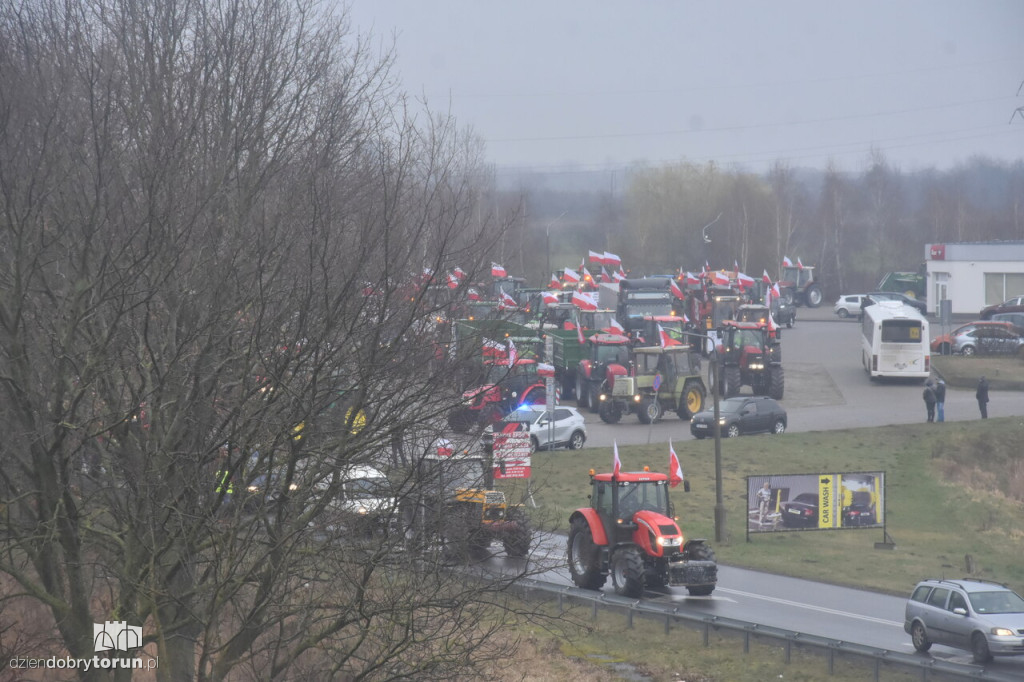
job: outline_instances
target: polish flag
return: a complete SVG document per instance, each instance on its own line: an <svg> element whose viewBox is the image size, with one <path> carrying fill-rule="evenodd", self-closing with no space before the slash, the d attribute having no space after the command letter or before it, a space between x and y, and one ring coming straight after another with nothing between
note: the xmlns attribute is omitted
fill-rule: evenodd
<svg viewBox="0 0 1024 682"><path fill-rule="evenodd" d="M677 455L672 446L671 440L670 438L669 445L670 454L669 467L669 484L672 489L684 480L684 475Z"/></svg>
<svg viewBox="0 0 1024 682"><path fill-rule="evenodd" d="M581 267L582 280L587 284L593 284L593 278L591 274L586 267Z"/></svg>
<svg viewBox="0 0 1024 682"><path fill-rule="evenodd" d="M619 256L615 254L606 251L603 255L603 262L605 265L617 267L621 267L621 260Z"/></svg>
<svg viewBox="0 0 1024 682"><path fill-rule="evenodd" d="M576 323L575 327L577 332L577 339L580 346L584 346L586 341L585 337L582 330L582 326Z"/></svg>
<svg viewBox="0 0 1024 682"><path fill-rule="evenodd" d="M682 345L681 342L671 338L667 332L663 328L659 323L657 327L660 340L660 346L663 348Z"/></svg>
<svg viewBox="0 0 1024 682"><path fill-rule="evenodd" d="M575 291L572 296L572 303L584 311L597 311L597 303L592 294L583 292Z"/></svg>
<svg viewBox="0 0 1024 682"><path fill-rule="evenodd" d="M737 272L737 279L740 287L743 289L754 286L754 279L751 277L741 272Z"/></svg>
<svg viewBox="0 0 1024 682"><path fill-rule="evenodd" d="M685 300L685 295L683 291L679 287L674 279L670 281L670 290L672 294L681 300Z"/></svg>
<svg viewBox="0 0 1024 682"><path fill-rule="evenodd" d="M619 282L627 277L625 275L621 270L617 271L612 275L614 282Z"/></svg>
<svg viewBox="0 0 1024 682"><path fill-rule="evenodd" d="M786 267L793 267L793 263L789 258L788 256L784 256L783 259L783 266Z"/></svg>
<svg viewBox="0 0 1024 682"><path fill-rule="evenodd" d="M453 273L449 273L447 277L447 284L448 288L452 289L456 289L459 284L459 278Z"/></svg>
<svg viewBox="0 0 1024 682"><path fill-rule="evenodd" d="M503 278L507 276L507 273L505 269L502 265L492 262L491 273L492 277L499 278Z"/></svg>
<svg viewBox="0 0 1024 682"><path fill-rule="evenodd" d="M611 277L604 267L602 266L601 270L600 281L603 283L611 283L612 281Z"/></svg>
<svg viewBox="0 0 1024 682"><path fill-rule="evenodd" d="M589 262L604 263L604 254L588 250L588 254Z"/></svg>
<svg viewBox="0 0 1024 682"><path fill-rule="evenodd" d="M775 331L777 328L771 310L773 290L777 290L777 285L768 288L764 296L764 301L765 305L768 309L768 327L769 331Z"/></svg>
<svg viewBox="0 0 1024 682"><path fill-rule="evenodd" d="M455 267L452 273L456 279L460 280L466 277L466 272L459 267Z"/></svg>
<svg viewBox="0 0 1024 682"><path fill-rule="evenodd" d="M436 452L439 457L451 457L454 453L454 448L452 444L448 439L443 438L437 441Z"/></svg>
<svg viewBox="0 0 1024 682"><path fill-rule="evenodd" d="M543 302L546 304L556 304L559 302L558 293L551 291L547 291L542 294Z"/></svg>
<svg viewBox="0 0 1024 682"><path fill-rule="evenodd" d="M611 333L616 334L625 335L625 329L616 319L612 318L609 325L608 330Z"/></svg>
<svg viewBox="0 0 1024 682"><path fill-rule="evenodd" d="M514 366L518 358L516 348L513 341L510 337L508 340L508 366L510 367Z"/></svg>
<svg viewBox="0 0 1024 682"><path fill-rule="evenodd" d="M570 268L566 268L565 267L563 277L566 283L577 284L580 280L580 275L575 271Z"/></svg>
<svg viewBox="0 0 1024 682"><path fill-rule="evenodd" d="M803 268L804 270L804 266L801 261L799 257L798 256L797 263L797 267L802 270Z"/></svg>
<svg viewBox="0 0 1024 682"><path fill-rule="evenodd" d="M713 274L713 283L716 285L725 286L729 286L730 281L728 276L726 273L719 271L715 271Z"/></svg>
<svg viewBox="0 0 1024 682"><path fill-rule="evenodd" d="M621 462L618 451L617 446L617 442L613 441L613 465L612 478L614 479L618 477L620 473L621 469Z"/></svg>
<svg viewBox="0 0 1024 682"><path fill-rule="evenodd" d="M468 301L480 301L480 296L477 290L473 288L470 288L467 293Z"/></svg>
<svg viewBox="0 0 1024 682"><path fill-rule="evenodd" d="M538 376L545 377L555 377L555 369L553 365L546 363L537 363L537 372Z"/></svg>
<svg viewBox="0 0 1024 682"><path fill-rule="evenodd" d="M699 277L695 276L691 272L687 271L685 274L685 283L688 285L696 285L700 283Z"/></svg>
<svg viewBox="0 0 1024 682"><path fill-rule="evenodd" d="M550 284L551 288L561 288L561 283L557 276L553 272L552 274Z"/></svg>
<svg viewBox="0 0 1024 682"><path fill-rule="evenodd" d="M762 280L765 284L770 285L771 285L771 280L766 270L764 270L763 273Z"/></svg>
<svg viewBox="0 0 1024 682"><path fill-rule="evenodd" d="M518 308L518 302L506 292L502 291L499 301L498 308Z"/></svg>

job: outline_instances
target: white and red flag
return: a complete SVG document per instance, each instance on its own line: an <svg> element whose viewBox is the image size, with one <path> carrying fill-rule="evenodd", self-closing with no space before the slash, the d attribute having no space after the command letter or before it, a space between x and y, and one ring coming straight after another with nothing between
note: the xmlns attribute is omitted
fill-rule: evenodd
<svg viewBox="0 0 1024 682"><path fill-rule="evenodd" d="M588 250L588 256L589 262L596 263L604 263L604 254Z"/></svg>
<svg viewBox="0 0 1024 682"><path fill-rule="evenodd" d="M518 358L516 348L513 341L510 337L508 340L508 348L507 352L508 356L508 366L510 367L514 366Z"/></svg>
<svg viewBox="0 0 1024 682"><path fill-rule="evenodd" d="M618 477L621 470L621 462L618 451L617 446L617 442L613 441L613 466L612 477L613 479Z"/></svg>
<svg viewBox="0 0 1024 682"><path fill-rule="evenodd" d="M479 292L474 288L470 288L467 293L467 297L469 301L479 301L480 297Z"/></svg>
<svg viewBox="0 0 1024 682"><path fill-rule="evenodd" d="M565 268L563 272L563 276L565 283L578 284L580 280L580 275L574 270L570 268Z"/></svg>
<svg viewBox="0 0 1024 682"><path fill-rule="evenodd" d="M768 309L768 325L769 331L775 331L777 328L771 311L772 309L772 299L773 291L777 291L777 285L773 285L772 287L768 287L764 296L764 301L765 305Z"/></svg>
<svg viewBox="0 0 1024 682"><path fill-rule="evenodd" d="M542 295L543 302L548 305L552 304L556 304L559 302L558 293L553 291L545 291Z"/></svg>
<svg viewBox="0 0 1024 682"><path fill-rule="evenodd" d="M677 455L672 446L671 440L670 438L669 443L670 458L669 461L669 484L672 489L684 480L684 475Z"/></svg>
<svg viewBox="0 0 1024 682"><path fill-rule="evenodd" d="M625 335L625 329L615 318L611 318L608 329L609 333Z"/></svg>
<svg viewBox="0 0 1024 682"><path fill-rule="evenodd" d="M583 333L582 326L579 324L574 324L577 332L577 340L581 346L585 345L585 337Z"/></svg>
<svg viewBox="0 0 1024 682"><path fill-rule="evenodd" d="M741 288L744 289L754 286L755 280L751 277L741 272L737 272L737 280Z"/></svg>
<svg viewBox="0 0 1024 682"><path fill-rule="evenodd" d="M561 283L559 279L555 273L552 273L550 284L551 288L561 288Z"/></svg>
<svg viewBox="0 0 1024 682"><path fill-rule="evenodd" d="M449 273L447 276L447 284L448 288L452 289L456 289L459 284L459 280L454 273Z"/></svg>
<svg viewBox="0 0 1024 682"><path fill-rule="evenodd" d="M626 274L622 272L621 267L618 271L614 272L612 276L615 283L617 283L626 278Z"/></svg>
<svg viewBox="0 0 1024 682"><path fill-rule="evenodd" d="M670 282L670 290L672 294L681 300L685 300L685 294L673 278Z"/></svg>
<svg viewBox="0 0 1024 682"><path fill-rule="evenodd" d="M454 453L454 448L451 442L448 439L442 438L437 441L436 448L436 454L440 457L451 457Z"/></svg>
<svg viewBox="0 0 1024 682"><path fill-rule="evenodd" d="M660 346L663 348L669 348L667 347L682 345L680 341L673 339L664 329L659 323L657 326L660 342Z"/></svg>
<svg viewBox="0 0 1024 682"><path fill-rule="evenodd" d="M461 280L466 277L466 272L457 266L452 270L452 275L459 280Z"/></svg>
<svg viewBox="0 0 1024 682"><path fill-rule="evenodd" d="M793 263L789 258L788 256L784 256L783 259L783 266L786 267L793 267Z"/></svg>
<svg viewBox="0 0 1024 682"><path fill-rule="evenodd" d="M594 283L593 277L586 267L581 267L581 273L582 277L581 278L584 283L588 285L593 285Z"/></svg>
<svg viewBox="0 0 1024 682"><path fill-rule="evenodd" d="M518 308L518 302L510 295L506 292L502 291L499 300L498 308Z"/></svg>
<svg viewBox="0 0 1024 682"><path fill-rule="evenodd" d="M502 265L492 262L491 273L492 277L501 278L506 277L507 273L505 269Z"/></svg>
<svg viewBox="0 0 1024 682"><path fill-rule="evenodd" d="M537 364L537 372L538 376L545 377L555 377L555 369L554 365L547 363L542 362Z"/></svg>
<svg viewBox="0 0 1024 682"><path fill-rule="evenodd" d="M602 266L601 270L600 281L603 283L611 283L612 279L606 269Z"/></svg>
<svg viewBox="0 0 1024 682"><path fill-rule="evenodd" d="M596 311L598 307L597 302L592 293L574 291L572 297L572 303L584 311Z"/></svg>
<svg viewBox="0 0 1024 682"><path fill-rule="evenodd" d="M729 276L725 272L719 271L715 271L712 278L713 284L721 286L729 286L730 282Z"/></svg>
<svg viewBox="0 0 1024 682"><path fill-rule="evenodd" d="M802 263L800 258L798 256L797 263L797 267L802 270L803 268L804 270L804 266Z"/></svg>
<svg viewBox="0 0 1024 682"><path fill-rule="evenodd" d="M621 267L621 258L617 255L606 251L603 255L603 264L614 267Z"/></svg>
<svg viewBox="0 0 1024 682"><path fill-rule="evenodd" d="M687 271L685 274L685 283L688 285L696 285L700 283L699 277L695 276L691 272Z"/></svg>
<svg viewBox="0 0 1024 682"><path fill-rule="evenodd" d="M763 272L762 280L765 284L770 285L772 284L770 277L765 269Z"/></svg>

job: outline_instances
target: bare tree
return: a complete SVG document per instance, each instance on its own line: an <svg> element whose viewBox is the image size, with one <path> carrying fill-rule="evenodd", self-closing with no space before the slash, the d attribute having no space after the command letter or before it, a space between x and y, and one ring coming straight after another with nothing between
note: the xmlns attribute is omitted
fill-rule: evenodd
<svg viewBox="0 0 1024 682"><path fill-rule="evenodd" d="M504 608L503 590L524 568L499 576L453 574L440 554L409 555L402 532L355 544L349 530L329 522L346 467L387 458L399 447L405 464L430 448L437 419L457 398L446 381L457 358L434 333L435 320L452 315L464 288L433 287L456 265L472 276L483 268L503 228L491 218L479 143L456 130L450 118L413 114L390 80L390 61L348 34L345 20L311 0L216 0L167 4L158 0L8 1L0 5L0 374L2 545L0 571L49 611L69 655L93 657L93 623L114 619L144 626L146 651L159 658L159 679L447 678L496 652L494 608ZM412 477L395 474L397 491L415 490Z"/></svg>

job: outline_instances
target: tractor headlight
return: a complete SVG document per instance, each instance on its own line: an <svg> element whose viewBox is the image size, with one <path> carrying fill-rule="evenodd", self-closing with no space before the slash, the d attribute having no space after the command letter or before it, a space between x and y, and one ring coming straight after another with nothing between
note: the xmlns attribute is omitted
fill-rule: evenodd
<svg viewBox="0 0 1024 682"><path fill-rule="evenodd" d="M753 362L755 363L750 363L749 368L752 370L760 370L764 369L764 365L763 363Z"/></svg>
<svg viewBox="0 0 1024 682"><path fill-rule="evenodd" d="M633 396L633 398L635 402L639 403L641 400L641 395L638 394Z"/></svg>
<svg viewBox="0 0 1024 682"><path fill-rule="evenodd" d="M680 538L673 538L657 537L657 544L662 547L678 547L680 544Z"/></svg>
<svg viewBox="0 0 1024 682"><path fill-rule="evenodd" d="M599 401L605 401L606 399L606 395L602 393L602 394L599 395Z"/></svg>

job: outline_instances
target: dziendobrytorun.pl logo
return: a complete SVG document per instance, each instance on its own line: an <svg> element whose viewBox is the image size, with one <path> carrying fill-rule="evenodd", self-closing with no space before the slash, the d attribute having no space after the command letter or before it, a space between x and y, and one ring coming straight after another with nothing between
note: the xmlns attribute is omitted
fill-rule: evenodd
<svg viewBox="0 0 1024 682"><path fill-rule="evenodd" d="M158 658L140 657L136 656L124 657L101 656L97 655L90 658L52 656L47 658L11 658L8 665L12 669L62 669L87 671L98 669L145 669L150 670L158 668ZM129 625L124 621L108 621L103 623L94 623L93 643L95 652L123 651L127 652L142 646L142 630L140 626Z"/></svg>

